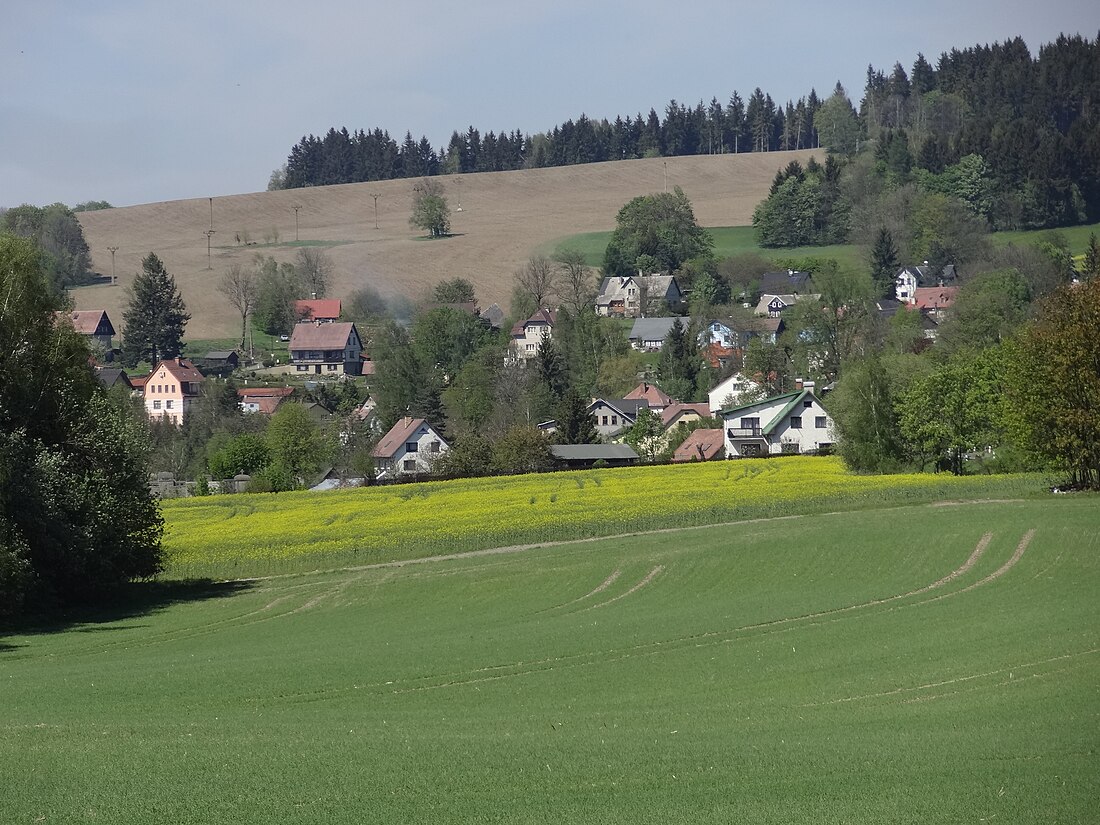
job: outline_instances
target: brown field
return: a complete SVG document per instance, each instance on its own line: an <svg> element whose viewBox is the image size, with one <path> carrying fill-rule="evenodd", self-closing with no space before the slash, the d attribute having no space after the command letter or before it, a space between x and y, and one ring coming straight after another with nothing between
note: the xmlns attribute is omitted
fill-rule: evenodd
<svg viewBox="0 0 1100 825"><path fill-rule="evenodd" d="M294 205L300 205L298 238L339 243L326 249L337 269L331 295L338 298L368 284L385 294L402 294L418 300L439 280L462 276L474 283L482 306L497 301L507 310L514 271L537 249L572 234L613 229L617 210L633 197L663 190L666 164L668 187L680 185L692 202L698 222L706 227L750 224L753 207L766 195L776 171L795 158L804 163L814 152L807 151L661 158L510 172L471 174L442 178L452 211L454 237L428 241L409 226L414 180L398 180L218 197L213 199L212 269L208 269L205 230L210 227L211 203L206 197L79 213L97 272L111 274L110 246L118 247L115 264L119 285L83 287L72 292L78 309L105 308L119 327L127 289L147 252L155 252L174 276L193 317L186 330L189 338L232 337L239 328L239 318L214 287L222 274L233 263L248 265L257 252L288 262L296 255ZM234 236L247 233L256 246L238 245ZM378 194L378 229L375 225L373 194ZM264 244L277 230L280 243Z"/></svg>

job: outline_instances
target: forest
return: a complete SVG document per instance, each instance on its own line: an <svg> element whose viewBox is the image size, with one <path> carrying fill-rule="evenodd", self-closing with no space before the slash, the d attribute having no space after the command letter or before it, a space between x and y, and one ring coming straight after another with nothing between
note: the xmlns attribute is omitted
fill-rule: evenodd
<svg viewBox="0 0 1100 825"><path fill-rule="evenodd" d="M782 105L758 87L746 99L735 91L724 105L717 97L691 106L671 99L662 112L596 119L583 114L543 132L455 130L446 147L435 148L425 136L417 140L408 131L400 142L384 130L331 129L322 137L306 135L291 149L285 166L273 173L269 188L290 188L459 173L521 169L647 157L770 151L821 147L848 157L873 140L876 154L890 169L904 175L919 174L944 186L977 169L988 183L988 218L996 228L1047 228L1100 220L1100 49L1099 40L1063 35L1033 56L1022 38L943 52L934 66L920 53L907 72L900 61L888 71L870 66L858 108L839 81L824 100L813 87L807 95Z"/></svg>

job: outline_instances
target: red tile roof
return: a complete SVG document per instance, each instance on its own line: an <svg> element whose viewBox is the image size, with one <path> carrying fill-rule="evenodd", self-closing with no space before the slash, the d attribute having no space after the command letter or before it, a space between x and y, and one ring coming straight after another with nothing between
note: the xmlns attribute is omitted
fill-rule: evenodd
<svg viewBox="0 0 1100 825"><path fill-rule="evenodd" d="M406 417L399 420L382 438L372 452L372 456L376 458L389 459L406 443L419 427L426 423L425 418L414 418Z"/></svg>
<svg viewBox="0 0 1100 825"><path fill-rule="evenodd" d="M920 288L914 290L914 306L918 309L942 309L952 306L958 293L958 287L934 287Z"/></svg>
<svg viewBox="0 0 1100 825"><path fill-rule="evenodd" d="M722 429L697 429L674 451L673 462L706 461L719 457L724 449L724 435Z"/></svg>
<svg viewBox="0 0 1100 825"><path fill-rule="evenodd" d="M624 400L634 400L636 399L648 401L651 407L664 407L671 403L672 399L665 393L657 387L644 381L638 385L626 395L624 396Z"/></svg>
<svg viewBox="0 0 1100 825"><path fill-rule="evenodd" d="M276 397L286 397L292 394L294 390L292 387L246 387L237 389L237 394L243 398Z"/></svg>
<svg viewBox="0 0 1100 825"><path fill-rule="evenodd" d="M556 322L556 310L552 310L541 308L524 321L516 322L513 327L511 333L513 337L522 337L525 333L525 329L528 325L543 324L552 328Z"/></svg>
<svg viewBox="0 0 1100 825"><path fill-rule="evenodd" d="M341 301L337 299L306 299L295 301L295 311L298 317L305 320L323 320L328 319L335 320L339 318L341 313Z"/></svg>
<svg viewBox="0 0 1100 825"><path fill-rule="evenodd" d="M178 358L160 361L152 371L151 375L156 373L162 368L181 382L188 382L195 383L204 381L204 377L200 371L196 368L192 362L186 359Z"/></svg>
<svg viewBox="0 0 1100 825"><path fill-rule="evenodd" d="M78 310L67 313L75 331L84 335L92 335L96 333L101 322L106 314L104 309L98 310L86 310L82 311ZM111 334L114 335L114 329L108 316L107 323L111 330Z"/></svg>
<svg viewBox="0 0 1100 825"><path fill-rule="evenodd" d="M662 424L666 429L676 423L678 419L687 413L695 413L700 417L709 417L711 414L708 402L688 403L677 402L665 408L662 417Z"/></svg>

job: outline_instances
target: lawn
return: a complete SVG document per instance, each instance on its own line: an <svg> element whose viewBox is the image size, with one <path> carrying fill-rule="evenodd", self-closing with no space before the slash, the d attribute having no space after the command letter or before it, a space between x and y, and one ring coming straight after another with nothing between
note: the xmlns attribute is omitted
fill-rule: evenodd
<svg viewBox="0 0 1100 825"><path fill-rule="evenodd" d="M871 823L1092 821L1100 785L1097 684L1100 680L1100 518L1094 497L898 506L639 535L499 554L165 590L161 601L47 632L10 635L0 645L1 821L15 823L541 823Z"/></svg>

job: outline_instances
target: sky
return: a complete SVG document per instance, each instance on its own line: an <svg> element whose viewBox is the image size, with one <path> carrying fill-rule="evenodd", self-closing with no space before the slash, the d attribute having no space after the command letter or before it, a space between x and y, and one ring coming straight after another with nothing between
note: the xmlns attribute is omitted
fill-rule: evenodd
<svg viewBox="0 0 1100 825"><path fill-rule="evenodd" d="M858 106L869 63L888 72L898 61L909 71L919 51L934 65L943 51L1022 36L1033 53L1063 32L1095 39L1100 31L1100 3L1090 0L926 0L898 4L857 0L769 3L734 0L580 0L381 3L376 0L190 0L170 3L147 0L0 0L0 207L106 200L116 206L261 191L301 137L335 128L387 130L399 142L407 131L442 148L454 130L541 132L583 113L594 119L663 110L671 98L688 105L762 88L781 104L816 90L826 97L839 79Z"/></svg>

